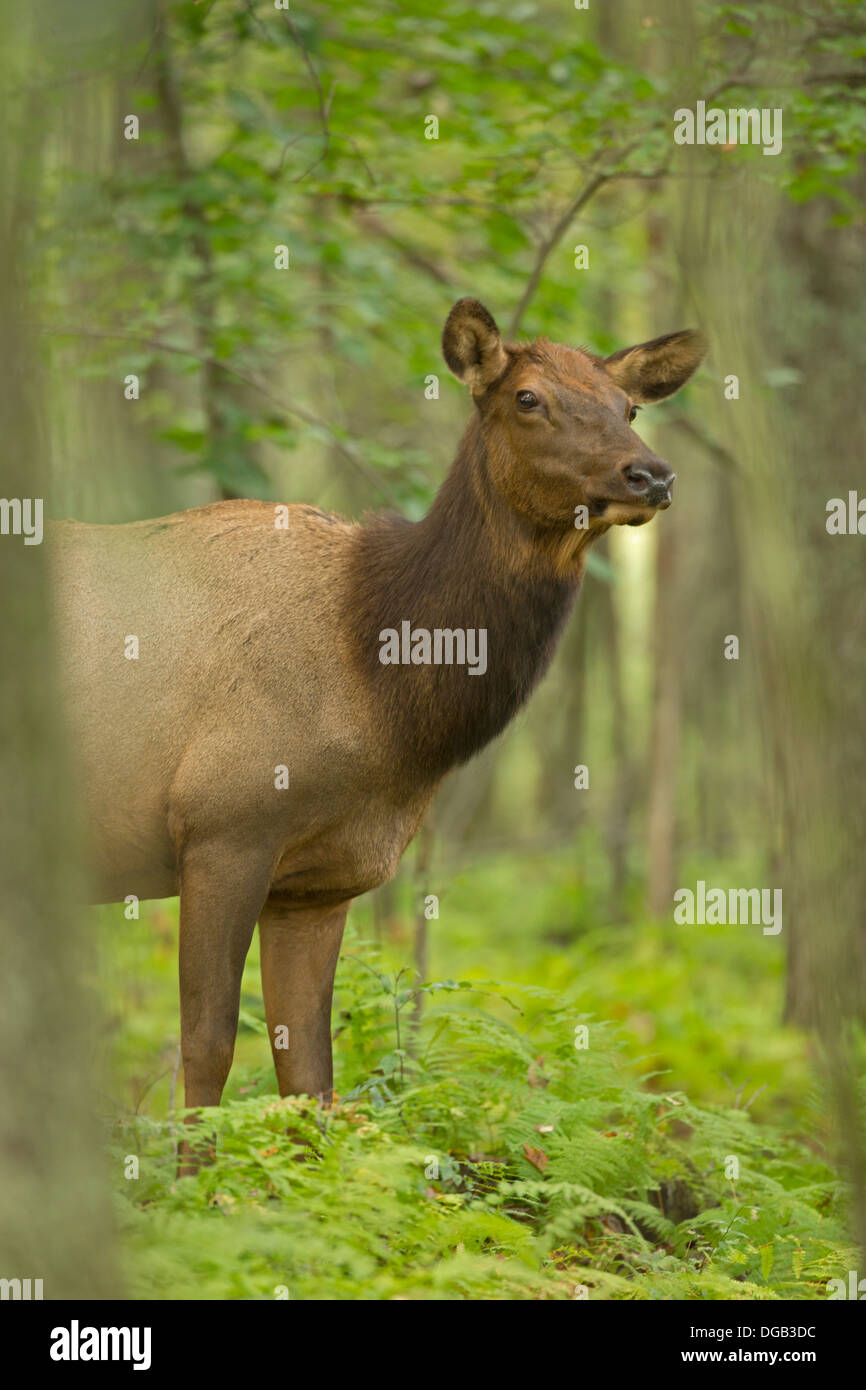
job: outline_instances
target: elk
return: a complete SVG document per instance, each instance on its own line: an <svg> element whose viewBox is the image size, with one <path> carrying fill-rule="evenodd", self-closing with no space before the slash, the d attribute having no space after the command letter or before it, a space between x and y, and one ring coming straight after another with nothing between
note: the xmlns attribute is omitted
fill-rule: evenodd
<svg viewBox="0 0 866 1390"><path fill-rule="evenodd" d="M415 523L387 514L353 524L303 504L288 507L288 529L275 525L275 506L258 501L224 501L154 520L111 526L58 522L54 532L58 633L99 901L180 896L179 962L181 1042L187 1108L218 1105L234 1052L242 971L255 925L259 924L264 1002L280 1096L302 1093L329 1101L332 1089L331 1005L334 976L348 907L353 899L392 877L442 777L499 734L546 669L577 592L589 546L613 524L641 525L670 504L674 475L631 428L636 409L678 391L701 361L706 343L696 331L677 332L601 357L546 340L506 345L490 313L475 299L461 299L447 316L442 343L446 364L470 391L475 406L452 465L427 515ZM426 659L412 638L409 660L382 660L386 633L410 630L486 633L486 668ZM126 660L126 643L135 636L139 657Z"/></svg>

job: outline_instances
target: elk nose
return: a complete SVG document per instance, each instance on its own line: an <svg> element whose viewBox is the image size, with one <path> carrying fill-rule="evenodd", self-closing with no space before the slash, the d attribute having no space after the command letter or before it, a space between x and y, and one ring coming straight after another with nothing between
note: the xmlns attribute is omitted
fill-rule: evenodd
<svg viewBox="0 0 866 1390"><path fill-rule="evenodd" d="M671 491L676 475L664 465L656 467L654 471L630 465L624 471L624 475L632 491L645 499L648 505L663 508L671 504Z"/></svg>

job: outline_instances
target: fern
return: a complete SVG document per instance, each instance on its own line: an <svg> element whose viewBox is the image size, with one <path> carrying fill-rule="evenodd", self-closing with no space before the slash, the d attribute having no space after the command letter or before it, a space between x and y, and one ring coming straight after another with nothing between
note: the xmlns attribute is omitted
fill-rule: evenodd
<svg viewBox="0 0 866 1390"><path fill-rule="evenodd" d="M260 1052L264 1027L259 1006L246 996L242 1020L254 1063L241 1064L226 1102L202 1122L216 1139L216 1160L192 1179L176 1180L174 1152L180 1118L128 1111L112 1129L118 1173L131 1153L140 1161L139 1180L119 1179L117 1197L130 1291L143 1298L558 1299L788 1299L824 1297L827 1280L857 1265L845 1233L847 1190L819 1147L738 1105L700 1097L680 1088L656 1055L643 1064L621 1027L536 984L448 979L424 984L424 1024L415 1040L408 1022L419 991L375 945L350 931L339 974L334 1018L339 1098L328 1112L304 1097L280 1101ZM805 1111L818 1115L825 1099L816 1085L804 1093ZM577 1025L589 1027L590 1047L574 1047Z"/></svg>

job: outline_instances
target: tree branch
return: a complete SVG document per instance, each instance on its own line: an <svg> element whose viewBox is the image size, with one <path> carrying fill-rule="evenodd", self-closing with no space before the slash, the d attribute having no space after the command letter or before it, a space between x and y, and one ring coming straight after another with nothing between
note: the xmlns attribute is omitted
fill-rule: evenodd
<svg viewBox="0 0 866 1390"><path fill-rule="evenodd" d="M393 247L408 265L420 270L438 283L450 288L454 286L452 279L442 268L411 244L394 233L377 218L367 205L359 201L355 207L356 218L363 230L380 238Z"/></svg>
<svg viewBox="0 0 866 1390"><path fill-rule="evenodd" d="M508 325L509 336L514 336L518 331L524 315L538 288L547 260L575 217L586 205L601 186L608 181L609 175L600 173L593 177L566 208L538 249L533 267L521 298Z"/></svg>
<svg viewBox="0 0 866 1390"><path fill-rule="evenodd" d="M300 50L305 65L312 81L317 101L323 141L321 149L317 157L310 166L294 178L291 182L299 182L309 175L326 157L329 150L332 136L329 125L330 106L335 88L332 86L329 96L325 98L320 78L293 20L287 12L281 10L280 14L295 43ZM282 169L286 146L279 167Z"/></svg>

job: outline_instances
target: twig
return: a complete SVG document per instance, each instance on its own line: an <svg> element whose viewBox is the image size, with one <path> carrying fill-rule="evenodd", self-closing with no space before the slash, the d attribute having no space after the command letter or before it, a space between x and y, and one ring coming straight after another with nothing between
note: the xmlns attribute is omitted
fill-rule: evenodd
<svg viewBox="0 0 866 1390"><path fill-rule="evenodd" d="M322 147L315 161L291 182L299 182L310 174L326 157L330 147L331 135L329 124L330 106L334 90L333 85L326 101L320 77L292 18L286 11L280 11L280 15L299 49L313 84L317 101L319 118L322 130Z"/></svg>
<svg viewBox="0 0 866 1390"><path fill-rule="evenodd" d="M546 264L552 252L566 232L574 219L601 187L615 179L633 177L632 172L608 167L593 176L566 207L547 236L540 244L532 270L520 300L509 323L508 332L512 336L517 333L526 311L537 290ZM639 141L635 140L616 154L616 161L620 162L630 154ZM646 172L643 177L662 177L666 169L651 174Z"/></svg>
<svg viewBox="0 0 866 1390"><path fill-rule="evenodd" d="M678 427L688 434L697 442L718 462L728 469L741 473L742 469L738 459L729 450L706 431L700 427L688 416L684 414L677 414L671 423Z"/></svg>
<svg viewBox="0 0 866 1390"><path fill-rule="evenodd" d="M444 270L415 247L392 232L364 204L359 202L356 207L356 216L358 221L365 230L372 233L388 243L402 256L406 263L422 271L438 283L450 288L454 282Z"/></svg>
<svg viewBox="0 0 866 1390"><path fill-rule="evenodd" d="M534 265L520 300L509 323L508 330L510 336L516 335L526 311L539 285L547 260L574 218L589 201L595 193L609 179L607 174L596 174L568 205L538 249Z"/></svg>

